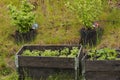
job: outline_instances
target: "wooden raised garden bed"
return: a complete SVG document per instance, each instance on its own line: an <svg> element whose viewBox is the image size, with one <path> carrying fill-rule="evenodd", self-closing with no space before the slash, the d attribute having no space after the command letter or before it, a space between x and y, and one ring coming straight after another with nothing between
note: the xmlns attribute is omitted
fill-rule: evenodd
<svg viewBox="0 0 120 80"><path fill-rule="evenodd" d="M72 79L69 80L77 80L80 74L81 69L79 61L80 61L81 58L82 60L82 53L81 55L82 50L82 46L78 45L26 45L24 46L20 49L16 55L16 66L18 69L19 76L19 80L24 80L25 77L31 77L32 79L33 80L40 80L40 78L45 78L42 80L46 80L46 78L52 74L56 74L56 72L61 72L59 73L63 72L63 74L67 72L68 74L69 72L69 76L72 76ZM49 50L61 50L66 47L66 48L69 48L70 51L72 48L73 47L78 47L79 51L77 55L75 56L77 57L60 57L56 56L52 57L46 56L22 56L23 52L26 50L31 50L29 51L36 50L40 50L42 51L51 49ZM62 79L65 80L67 79Z"/></svg>
<svg viewBox="0 0 120 80"><path fill-rule="evenodd" d="M90 60L88 59L88 55L85 55L82 59L82 74L84 78L84 80L120 80L120 60ZM119 53L120 53L120 50L115 50Z"/></svg>

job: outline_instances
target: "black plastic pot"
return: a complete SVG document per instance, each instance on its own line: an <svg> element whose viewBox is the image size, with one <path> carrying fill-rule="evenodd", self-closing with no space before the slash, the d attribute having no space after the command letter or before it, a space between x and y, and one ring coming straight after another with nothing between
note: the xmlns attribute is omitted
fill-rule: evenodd
<svg viewBox="0 0 120 80"><path fill-rule="evenodd" d="M16 43L17 42L26 42L30 41L34 39L37 33L38 32L34 29L30 29L30 31L26 33L20 33L19 31L15 31L15 34L11 35L14 37Z"/></svg>
<svg viewBox="0 0 120 80"><path fill-rule="evenodd" d="M95 45L97 44L97 40L100 39L101 35L102 37L103 29L99 28L89 29L82 28L80 31L81 38L80 41L81 44L85 45L89 44L90 46Z"/></svg>

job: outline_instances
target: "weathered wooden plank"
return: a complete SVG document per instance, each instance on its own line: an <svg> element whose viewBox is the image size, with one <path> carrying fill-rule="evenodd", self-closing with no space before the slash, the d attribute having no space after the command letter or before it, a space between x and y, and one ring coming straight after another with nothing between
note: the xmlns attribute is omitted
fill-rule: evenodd
<svg viewBox="0 0 120 80"><path fill-rule="evenodd" d="M53 68L74 68L75 66L75 62L74 58L69 58L55 57L34 57L28 56L30 57L22 56L17 57L19 58L19 63L18 61L19 65L19 66L28 67L38 67Z"/></svg>
<svg viewBox="0 0 120 80"><path fill-rule="evenodd" d="M21 69L22 70L18 72L21 72L21 76L20 74L21 78L27 77L27 76L32 78L32 80L47 80L45 79L49 77L47 76L50 76L56 74L64 74L62 73L67 74L69 75L71 79L69 80L74 80L75 72L75 70L73 69L65 69L51 68L39 68L33 67L35 68L31 67L20 67ZM24 79L19 79L22 80ZM63 75L63 77L64 77L64 76ZM41 78L42 78L43 79L41 79ZM65 79L64 78L64 80L65 80Z"/></svg>
<svg viewBox="0 0 120 80"><path fill-rule="evenodd" d="M87 61L89 60L85 61L85 70L88 71L120 71L120 60L110 60L96 61Z"/></svg>
<svg viewBox="0 0 120 80"><path fill-rule="evenodd" d="M85 79L88 80L120 80L120 71L113 71L115 72L108 71L104 72L106 71L90 71L92 72L87 72L83 75L85 75Z"/></svg>

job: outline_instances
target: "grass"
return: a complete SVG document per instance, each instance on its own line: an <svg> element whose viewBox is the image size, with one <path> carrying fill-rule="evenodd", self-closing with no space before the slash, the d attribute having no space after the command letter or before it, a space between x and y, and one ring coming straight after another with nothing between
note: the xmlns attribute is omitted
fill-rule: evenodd
<svg viewBox="0 0 120 80"><path fill-rule="evenodd" d="M10 74L5 75L0 74L0 80L10 80L10 79L13 75L13 79L14 77L15 72L14 57L15 54L22 45L27 44L74 44L72 43L78 44L80 36L79 35L79 31L81 28L82 27L77 18L75 14L69 11L64 5L67 0L47 0L43 2L42 0L38 0L38 6L36 9L36 23L39 23L38 34L35 40L30 42L24 43L15 44L13 37L10 35L15 33L13 32L16 30L16 26L12 25L9 13L8 12L7 6L10 2L14 2L12 3L17 6L20 4L20 0L1 0L0 3L0 70L3 70L4 68L8 68L5 70L11 70ZM101 41L96 47L98 48L105 47L120 48L120 9L111 9L110 6L109 6L105 4L104 12L100 15L100 19L106 21L101 21L100 23L102 28L103 27L104 29L104 33ZM111 22L114 20L116 22ZM33 1L35 0L30 0ZM13 80L12 78L11 80ZM108 21L110 22L107 22Z"/></svg>

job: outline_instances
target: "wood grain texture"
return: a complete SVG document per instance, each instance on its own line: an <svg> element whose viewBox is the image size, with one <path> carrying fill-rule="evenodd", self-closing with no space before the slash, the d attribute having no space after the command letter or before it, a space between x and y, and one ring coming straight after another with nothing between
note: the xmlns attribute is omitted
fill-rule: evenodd
<svg viewBox="0 0 120 80"><path fill-rule="evenodd" d="M109 71L105 72L107 71L92 71L90 72L86 72L85 75L86 80L120 80L120 71L112 71L114 72Z"/></svg>
<svg viewBox="0 0 120 80"><path fill-rule="evenodd" d="M71 80L74 80L75 76L75 70L73 69L65 69L51 68L37 68L33 67L35 68L31 67L21 67L21 70L20 68L21 71L18 71L22 74L20 76L23 80L24 78L24 77L28 76L32 78L34 80L46 80L47 77L51 75L58 74L69 74L69 75L71 78ZM39 78L44 78L42 79Z"/></svg>
<svg viewBox="0 0 120 80"><path fill-rule="evenodd" d="M85 70L88 71L120 71L120 60L109 60L95 61L87 61L89 60L85 61Z"/></svg>
<svg viewBox="0 0 120 80"><path fill-rule="evenodd" d="M75 62L74 58L67 58L53 57L29 57L31 56L28 57L22 56L17 57L19 58L19 66L24 67L37 67L52 68L73 68L73 70L75 66Z"/></svg>

